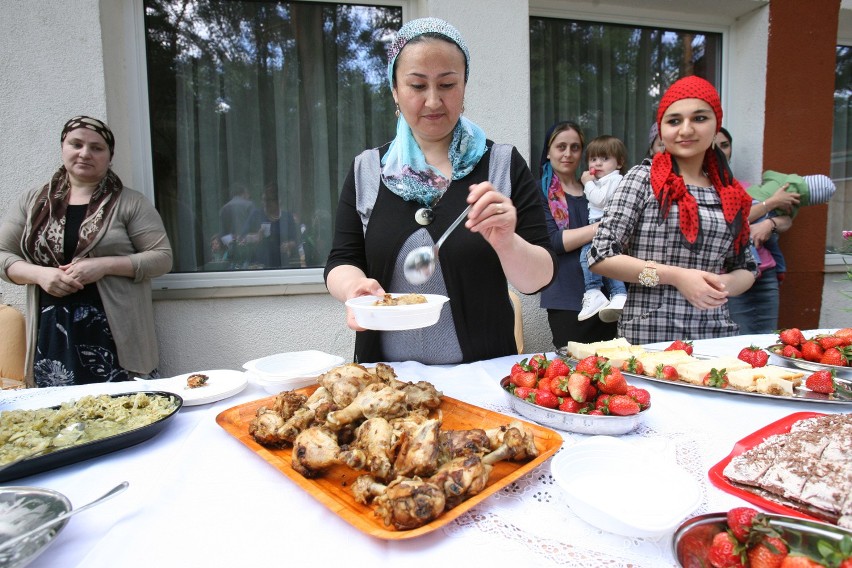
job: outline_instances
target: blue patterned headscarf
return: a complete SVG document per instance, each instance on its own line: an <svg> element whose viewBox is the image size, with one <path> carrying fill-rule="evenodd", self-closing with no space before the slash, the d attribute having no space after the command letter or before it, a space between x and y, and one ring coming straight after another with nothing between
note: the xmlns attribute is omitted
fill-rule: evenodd
<svg viewBox="0 0 852 568"><path fill-rule="evenodd" d="M382 161L382 180L391 191L408 201L415 200L428 207L432 207L452 183L440 171L427 163L425 157L404 117L399 115L396 135ZM448 156L453 168L452 180L460 179L468 175L477 164L486 150L486 139L481 127L461 116L454 129ZM446 22L437 18L423 18L408 22L401 28L397 37L388 48L388 79L392 89L395 60L406 44L416 37L430 33L440 34L458 46L463 52L465 59L465 83L469 74L469 53L466 45L457 30Z"/></svg>

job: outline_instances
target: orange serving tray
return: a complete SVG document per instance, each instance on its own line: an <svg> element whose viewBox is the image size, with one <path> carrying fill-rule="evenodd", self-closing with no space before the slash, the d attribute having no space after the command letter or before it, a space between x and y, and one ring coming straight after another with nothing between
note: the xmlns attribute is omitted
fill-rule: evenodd
<svg viewBox="0 0 852 568"><path fill-rule="evenodd" d="M410 539L429 533L445 525L477 505L489 496L531 471L553 455L563 443L562 437L553 430L521 420L533 434L540 453L534 460L522 462L501 461L494 466L485 489L426 525L410 530L399 530L385 526L382 520L375 515L372 507L359 504L354 500L349 487L361 473L344 465L333 466L323 477L308 480L291 467L292 448L275 449L262 446L248 433L248 427L260 406L272 406L273 396L233 407L222 412L215 418L218 424L270 464L347 522L367 534L381 539L392 540ZM443 418L443 429L493 428L519 419L488 410L445 396L440 407ZM318 386L311 386L295 391L310 395Z"/></svg>

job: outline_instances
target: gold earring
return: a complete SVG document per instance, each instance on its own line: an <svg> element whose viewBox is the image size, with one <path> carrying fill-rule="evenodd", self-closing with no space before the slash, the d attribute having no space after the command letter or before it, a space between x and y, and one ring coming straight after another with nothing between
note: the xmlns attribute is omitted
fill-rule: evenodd
<svg viewBox="0 0 852 568"><path fill-rule="evenodd" d="M711 144L711 149L715 150L716 148L716 143L715 138L714 138Z"/></svg>
<svg viewBox="0 0 852 568"><path fill-rule="evenodd" d="M398 103L396 105L395 115L397 118L401 115L400 110Z"/></svg>

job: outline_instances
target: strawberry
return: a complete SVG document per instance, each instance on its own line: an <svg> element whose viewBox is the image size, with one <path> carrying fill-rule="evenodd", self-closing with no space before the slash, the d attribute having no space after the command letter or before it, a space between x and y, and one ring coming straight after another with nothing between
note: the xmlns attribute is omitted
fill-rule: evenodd
<svg viewBox="0 0 852 568"><path fill-rule="evenodd" d="M616 394L610 397L608 406L611 415L625 416L638 414L640 410L639 404L629 396Z"/></svg>
<svg viewBox="0 0 852 568"><path fill-rule="evenodd" d="M525 371L516 374L510 377L510 381L518 387L535 388L537 383L537 376L535 372L531 371Z"/></svg>
<svg viewBox="0 0 852 568"><path fill-rule="evenodd" d="M750 364L753 368L762 367L768 363L769 357L768 353L759 347L751 344L750 346L742 349L738 355L738 358L743 361Z"/></svg>
<svg viewBox="0 0 852 568"><path fill-rule="evenodd" d="M650 406L650 401L651 399L649 391L645 389L634 387L636 386L629 385L628 387L627 396L629 396L639 404L640 410L644 410Z"/></svg>
<svg viewBox="0 0 852 568"><path fill-rule="evenodd" d="M846 348L831 347L833 348L826 349L822 357L817 361L823 364L838 366L848 366L848 362L847 358L850 351Z"/></svg>
<svg viewBox="0 0 852 568"><path fill-rule="evenodd" d="M591 378L589 376L582 373L574 372L567 378L567 389L571 398L576 401L582 403L587 401L587 390L591 382Z"/></svg>
<svg viewBox="0 0 852 568"><path fill-rule="evenodd" d="M707 566L707 555L712 542L713 537L717 534L719 529L714 525L695 525L683 534L677 544L677 556L684 568L703 568Z"/></svg>
<svg viewBox="0 0 852 568"><path fill-rule="evenodd" d="M794 346L788 344L783 347L781 354L786 357L791 358L795 358L802 359L802 354L800 350Z"/></svg>
<svg viewBox="0 0 852 568"><path fill-rule="evenodd" d="M728 377L724 368L720 370L712 367L711 371L704 376L703 381L703 385L717 388L727 388L729 381Z"/></svg>
<svg viewBox="0 0 852 568"><path fill-rule="evenodd" d="M675 340L672 344L665 348L665 351L680 350L684 351L690 355L693 353L692 341Z"/></svg>
<svg viewBox="0 0 852 568"><path fill-rule="evenodd" d="M722 531L717 534L713 539L707 558L711 566L715 568L744 567L743 566L739 552L735 550L737 542L729 533Z"/></svg>
<svg viewBox="0 0 852 568"><path fill-rule="evenodd" d="M607 408L611 395L601 395L596 398L594 406L596 410L599 410Z"/></svg>
<svg viewBox="0 0 852 568"><path fill-rule="evenodd" d="M530 369L526 363L526 358L520 362L514 364L511 369L510 374L510 378L519 373L528 371Z"/></svg>
<svg viewBox="0 0 852 568"><path fill-rule="evenodd" d="M550 389L556 396L560 397L568 397L569 393L567 389L568 385L568 376L554 376L550 381L551 388Z"/></svg>
<svg viewBox="0 0 852 568"><path fill-rule="evenodd" d="M848 345L852 344L852 328L841 328L833 334L835 337L839 337L844 341L844 345Z"/></svg>
<svg viewBox="0 0 852 568"><path fill-rule="evenodd" d="M829 349L835 347L841 347L846 344L844 338L834 335L824 335L815 337L814 340L824 349Z"/></svg>
<svg viewBox="0 0 852 568"><path fill-rule="evenodd" d="M808 377L805 382L805 386L809 389L815 392L826 394L834 393L835 389L834 379L835 375L835 370L822 370L815 372Z"/></svg>
<svg viewBox="0 0 852 568"><path fill-rule="evenodd" d="M659 378L672 381L678 380L679 376L677 370L673 366L669 365L660 364L656 366L655 377Z"/></svg>
<svg viewBox="0 0 852 568"><path fill-rule="evenodd" d="M782 343L786 345L798 346L804 342L805 338L800 329L796 328L790 328L779 331L779 338Z"/></svg>
<svg viewBox="0 0 852 568"><path fill-rule="evenodd" d="M565 360L557 357L549 362L543 376L549 378L567 376L571 373L571 369Z"/></svg>
<svg viewBox="0 0 852 568"><path fill-rule="evenodd" d="M636 374L644 374L644 367L642 363L635 356L631 356L630 358L622 362L621 369L622 371L631 373Z"/></svg>
<svg viewBox="0 0 852 568"><path fill-rule="evenodd" d="M586 374L591 377L597 373L599 369L599 365L601 365L607 361L607 359L593 355L585 358L579 361L575 369L575 372Z"/></svg>
<svg viewBox="0 0 852 568"><path fill-rule="evenodd" d="M750 548L747 553L750 568L778 568L783 560L788 553L788 548L785 542L779 537L767 536L758 543Z"/></svg>
<svg viewBox="0 0 852 568"><path fill-rule="evenodd" d="M604 415L604 413L599 409L592 409L594 410L591 410L586 414L591 415Z"/></svg>
<svg viewBox="0 0 852 568"><path fill-rule="evenodd" d="M740 542L746 542L750 532L754 518L759 514L756 509L749 507L737 507L729 510L726 515L728 527L732 535Z"/></svg>
<svg viewBox="0 0 852 568"><path fill-rule="evenodd" d="M535 388L538 390L553 393L551 385L551 380L546 378L542 378L538 379Z"/></svg>
<svg viewBox="0 0 852 568"><path fill-rule="evenodd" d="M531 369L536 372L539 377L543 376L548 362L547 357L543 354L536 354L531 357L529 361L529 365Z"/></svg>
<svg viewBox="0 0 852 568"><path fill-rule="evenodd" d="M525 400L529 400L530 395L534 389L530 387L525 387L519 386L514 389L514 393L517 397Z"/></svg>
<svg viewBox="0 0 852 568"><path fill-rule="evenodd" d="M534 403L540 406L548 408L557 408L559 404L559 399L552 392L540 390L534 390L532 394Z"/></svg>
<svg viewBox="0 0 852 568"><path fill-rule="evenodd" d="M780 568L825 568L823 564L816 562L805 556L800 556L788 555L780 562Z"/></svg>
<svg viewBox="0 0 852 568"><path fill-rule="evenodd" d="M595 168L591 167L590 166L589 171L590 175L594 176L595 174L596 176L597 171Z"/></svg>
<svg viewBox="0 0 852 568"><path fill-rule="evenodd" d="M619 369L611 367L607 361L601 367L600 372L595 374L593 378L595 382L595 386L602 392L608 394L613 394L624 395L627 391L627 384L623 375Z"/></svg>
<svg viewBox="0 0 852 568"><path fill-rule="evenodd" d="M586 390L586 402L597 400L596 399L600 394L598 390L594 385L590 383Z"/></svg>
<svg viewBox="0 0 852 568"><path fill-rule="evenodd" d="M802 358L808 361L819 362L823 355L824 350L816 341L808 340L801 344L800 350L802 354Z"/></svg>
<svg viewBox="0 0 852 568"><path fill-rule="evenodd" d="M562 399L562 403L558 406L558 410L565 412L574 413L579 413L584 410L588 408L586 403L577 402L577 401L570 397L566 397Z"/></svg>

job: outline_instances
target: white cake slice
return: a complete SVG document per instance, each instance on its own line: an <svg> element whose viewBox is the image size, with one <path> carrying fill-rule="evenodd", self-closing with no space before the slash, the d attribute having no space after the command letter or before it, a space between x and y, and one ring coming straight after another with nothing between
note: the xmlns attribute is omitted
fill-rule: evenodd
<svg viewBox="0 0 852 568"><path fill-rule="evenodd" d="M698 385L702 385L705 376L714 369L721 371L723 369L728 373L740 369L751 369L750 365L735 357L729 356L722 356L709 359L680 362L675 365L681 380Z"/></svg>
<svg viewBox="0 0 852 568"><path fill-rule="evenodd" d="M645 352L644 347L631 345L626 347L609 347L599 348L595 351L597 355L607 358L612 366L616 367L620 367L625 360Z"/></svg>
<svg viewBox="0 0 852 568"><path fill-rule="evenodd" d="M585 343L573 341L569 341L566 347L569 357L580 360L590 356L595 355L598 349L622 347L631 347L630 343L625 338L621 337L615 339L590 343Z"/></svg>
<svg viewBox="0 0 852 568"><path fill-rule="evenodd" d="M675 366L680 363L699 361L698 359L688 354L683 350L673 350L671 351L648 351L636 355L637 360L641 362L644 368L644 374L653 377L655 376L657 366L661 364Z"/></svg>

